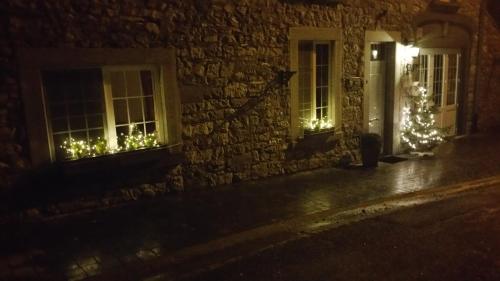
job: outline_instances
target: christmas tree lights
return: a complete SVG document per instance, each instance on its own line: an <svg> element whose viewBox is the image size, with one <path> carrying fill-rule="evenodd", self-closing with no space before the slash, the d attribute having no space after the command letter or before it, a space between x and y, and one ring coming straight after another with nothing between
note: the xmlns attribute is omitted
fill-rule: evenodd
<svg viewBox="0 0 500 281"><path fill-rule="evenodd" d="M407 146L410 150L420 152L430 151L434 147L443 141L443 133L441 129L436 126L435 115L436 108L432 104L432 97L428 95L426 89L422 87L418 87L415 91L414 89L410 98L410 105L403 108L402 114L401 139L403 144Z"/></svg>

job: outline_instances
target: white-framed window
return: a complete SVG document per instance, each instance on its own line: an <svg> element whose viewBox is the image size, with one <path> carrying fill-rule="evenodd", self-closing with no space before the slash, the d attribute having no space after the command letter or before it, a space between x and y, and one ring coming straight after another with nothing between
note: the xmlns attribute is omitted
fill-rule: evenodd
<svg viewBox="0 0 500 281"><path fill-rule="evenodd" d="M161 105L162 93L159 87L159 74L158 69L153 66L131 66L125 67L122 66L118 67L103 67L104 88L107 117L108 136L111 148L123 145L121 136L128 134L131 125L136 126L138 130L144 134L157 133L160 140L165 139L163 130L160 122L165 122L164 111Z"/></svg>
<svg viewBox="0 0 500 281"><path fill-rule="evenodd" d="M63 159L67 156L61 146L68 139L82 140L89 144L99 138L107 140L109 147L113 149L123 146L124 137L129 134L131 126L143 134L156 134L160 143L165 143L166 138L162 123L166 122L164 110L161 104L163 98L160 86L159 68L152 65L142 65L138 66L105 66L98 68L66 69L60 70L42 70L42 81L44 88L45 112L52 138L52 153L56 159Z"/></svg>
<svg viewBox="0 0 500 281"><path fill-rule="evenodd" d="M301 120L332 120L332 106L331 75L331 44L327 41L319 41L301 40L299 43L299 111Z"/></svg>
<svg viewBox="0 0 500 281"><path fill-rule="evenodd" d="M166 149L171 152L179 152L182 146L181 104L176 75L176 52L174 48L123 48L119 49L105 48L80 49L37 48L33 49L19 49L19 64L21 87L32 165L36 167L67 158L60 146L63 141L72 138L87 143L98 138L106 141L98 142L99 146L106 144L104 153L95 153L90 156L154 146L164 144ZM130 125L134 125L136 134L127 136L126 142L120 136L128 132ZM128 144L121 150L114 150L122 141ZM98 149L96 144L92 149Z"/></svg>
<svg viewBox="0 0 500 281"><path fill-rule="evenodd" d="M458 50L432 50L428 51L424 50L419 56L419 82L426 89L428 94L432 95L435 105L439 107L456 105L457 101L457 97L460 81L459 69L461 61L461 56Z"/></svg>
<svg viewBox="0 0 500 281"><path fill-rule="evenodd" d="M328 128L340 129L341 119L341 87L342 37L341 30L329 28L295 27L290 29L290 68L297 73L291 79L291 132L292 138L301 137L306 129L318 129L318 124L322 124L321 129Z"/></svg>

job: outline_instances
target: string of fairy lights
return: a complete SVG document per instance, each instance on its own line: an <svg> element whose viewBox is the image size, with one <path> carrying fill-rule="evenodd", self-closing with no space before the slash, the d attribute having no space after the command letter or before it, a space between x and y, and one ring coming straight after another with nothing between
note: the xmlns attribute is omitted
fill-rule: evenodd
<svg viewBox="0 0 500 281"><path fill-rule="evenodd" d="M111 147L106 139L99 137L95 140L78 140L70 137L66 139L60 147L65 152L68 159L74 160L82 158L93 157L109 154L114 154L120 152L136 150L140 149L157 147L159 146L157 133L156 132L144 134L141 130L140 131L134 123L129 126L129 133L126 135L122 133L120 135L123 145L119 145L115 148Z"/></svg>
<svg viewBox="0 0 500 281"><path fill-rule="evenodd" d="M413 106L405 106L402 111L401 134L402 142L408 146L412 150L421 151L429 149L443 141L442 133L436 126L435 116L432 112L432 106L429 104L431 96L427 94L426 88L419 87L416 92L417 93L410 98L413 100Z"/></svg>
<svg viewBox="0 0 500 281"><path fill-rule="evenodd" d="M332 120L324 117L325 118L315 119L304 119L302 120L302 124L303 128L314 131L318 131L333 128L333 124Z"/></svg>

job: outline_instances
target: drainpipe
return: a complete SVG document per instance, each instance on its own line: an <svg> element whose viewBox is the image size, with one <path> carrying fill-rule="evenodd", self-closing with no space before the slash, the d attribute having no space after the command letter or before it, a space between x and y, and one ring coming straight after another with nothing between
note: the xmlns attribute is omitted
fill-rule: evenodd
<svg viewBox="0 0 500 281"><path fill-rule="evenodd" d="M478 36L478 40L476 54L476 68L475 81L475 85L472 110L473 110L472 118L471 133L476 133L478 130L478 97L480 90L480 82L479 84L480 75L479 66L481 62L481 51L484 34L483 29L485 13L485 5L488 0L481 0L479 9Z"/></svg>

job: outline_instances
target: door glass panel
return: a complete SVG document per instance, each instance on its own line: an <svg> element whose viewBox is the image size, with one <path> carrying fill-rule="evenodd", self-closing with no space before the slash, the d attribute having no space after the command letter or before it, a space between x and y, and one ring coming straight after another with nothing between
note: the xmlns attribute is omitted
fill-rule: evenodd
<svg viewBox="0 0 500 281"><path fill-rule="evenodd" d="M420 86L425 87L423 88L428 89L428 55L420 55L419 58L419 67L420 65L419 72L419 78Z"/></svg>
<svg viewBox="0 0 500 281"><path fill-rule="evenodd" d="M434 79L432 87L433 98L435 105L440 106L442 105L443 83L443 55L441 54L437 54L435 55L434 56L434 66L433 73Z"/></svg>
<svg viewBox="0 0 500 281"><path fill-rule="evenodd" d="M456 54L449 54L448 57L448 85L447 94L446 105L452 105L456 103L457 82L458 70L457 64L458 62L458 55Z"/></svg>

